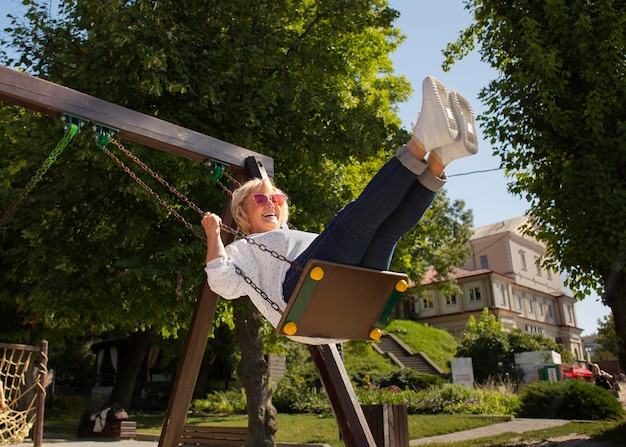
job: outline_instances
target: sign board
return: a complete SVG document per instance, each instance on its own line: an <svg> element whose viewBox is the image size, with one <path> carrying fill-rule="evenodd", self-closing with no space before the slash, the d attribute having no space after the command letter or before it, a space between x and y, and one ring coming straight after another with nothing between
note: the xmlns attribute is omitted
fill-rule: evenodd
<svg viewBox="0 0 626 447"><path fill-rule="evenodd" d="M453 383L473 388L474 384L474 378L473 369L472 358L468 357L464 357L462 358L452 358L451 363L452 375Z"/></svg>

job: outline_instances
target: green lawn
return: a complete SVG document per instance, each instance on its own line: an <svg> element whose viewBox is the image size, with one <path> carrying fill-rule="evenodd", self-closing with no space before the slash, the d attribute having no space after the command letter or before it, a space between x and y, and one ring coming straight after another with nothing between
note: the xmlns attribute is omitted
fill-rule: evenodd
<svg viewBox="0 0 626 447"><path fill-rule="evenodd" d="M582 433L595 438L606 440L613 445L624 445L620 442L626 438L626 422L572 422L563 426L541 431L519 434L510 433L487 439L465 441L460 443L446 444L447 447L464 447L526 445L532 441L541 441L546 439L573 433ZM345 445L340 441L337 424L334 418L300 414L279 414L278 419L279 428L277 434L277 441L282 442L313 443L324 443L334 447L341 447ZM500 422L509 419L495 416L427 415L408 415L409 439L416 439L460 431ZM47 431L64 432L69 435L75 433L80 414L51 410L46 413L45 424ZM247 422L247 415L201 416L188 416L188 423L207 425L245 426ZM163 414L130 414L131 418L138 422L138 433L159 435L162 427Z"/></svg>
<svg viewBox="0 0 626 447"><path fill-rule="evenodd" d="M282 442L317 443L323 443L338 447L345 445L340 441L338 427L334 418L299 414L279 414L278 423L277 441ZM434 416L409 415L408 419L410 439L415 439L469 429L500 422L510 419L501 417L463 416L442 415ZM187 423L203 425L243 426L247 425L247 415L226 416L189 416ZM149 434L160 434L162 416L149 415L136 416L139 432Z"/></svg>

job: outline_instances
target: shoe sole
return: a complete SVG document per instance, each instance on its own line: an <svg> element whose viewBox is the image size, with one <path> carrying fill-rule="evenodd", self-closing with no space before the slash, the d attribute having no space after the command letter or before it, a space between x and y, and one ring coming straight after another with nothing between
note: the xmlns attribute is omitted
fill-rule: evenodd
<svg viewBox="0 0 626 447"><path fill-rule="evenodd" d="M426 91L423 86L424 97L427 97L426 92L430 90L434 96L444 117L446 126L449 132L454 130L457 134L457 136L454 140L458 140L459 129L450 99L450 93L443 83L437 79L429 75L426 79L430 88Z"/></svg>
<svg viewBox="0 0 626 447"><path fill-rule="evenodd" d="M452 110L456 113L462 115L457 120L458 123L462 123L459 126L461 136L464 142L466 150L471 154L476 154L478 151L478 142L476 132L476 126L474 113L473 109L467 100L462 95L455 91L450 94L454 94L455 101L453 101L453 106L459 107L459 110Z"/></svg>

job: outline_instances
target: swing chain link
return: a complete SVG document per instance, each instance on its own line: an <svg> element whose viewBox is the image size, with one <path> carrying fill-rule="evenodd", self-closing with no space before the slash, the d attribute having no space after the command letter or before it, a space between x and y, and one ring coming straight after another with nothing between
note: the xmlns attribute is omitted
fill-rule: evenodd
<svg viewBox="0 0 626 447"><path fill-rule="evenodd" d="M189 230L200 239L207 243L207 239L196 230L191 223L176 211L141 179L126 165L107 149L101 146L105 153L142 187L151 196L166 209ZM115 139L111 137L109 140L113 144L128 157L157 181L192 209L202 216L204 215L204 211L200 209L197 205L175 188ZM255 246L260 250L281 261L285 262L298 269L303 270L300 266L274 250L269 249L265 244L258 243L252 238L241 231L222 223L220 225L221 230L234 236L238 239L246 240L249 244ZM258 285L237 266L235 266L235 272L260 295L265 301L269 303L272 309L278 312L282 315L283 313L278 304L273 301ZM241 185L234 177L224 171L223 174L225 176L236 185ZM232 196L232 191L220 182L216 182L222 189Z"/></svg>
<svg viewBox="0 0 626 447"><path fill-rule="evenodd" d="M119 142L115 138L111 138L108 140L112 143L129 158L144 170L165 187L173 194L195 211L201 215L203 215L203 211L192 201L176 189L165 180L136 156L127 149Z"/></svg>
<svg viewBox="0 0 626 447"><path fill-rule="evenodd" d="M104 152L134 180L151 196L170 213L198 238L206 242L206 238L199 232L179 213L175 210L163 199L148 185L140 178L125 164L116 156L104 146L99 146ZM110 140L118 145L118 143L113 139ZM193 203L190 200L189 203Z"/></svg>
<svg viewBox="0 0 626 447"><path fill-rule="evenodd" d="M43 163L38 170L25 187L24 190L11 205L7 211L0 217L0 225L4 224L16 211L21 203L43 177L51 166L58 158L65 148L73 138L80 130L78 125L74 124L70 124L65 127L65 135L59 142Z"/></svg>
<svg viewBox="0 0 626 447"><path fill-rule="evenodd" d="M251 286L265 301L269 303L272 309L276 311L281 315L284 313L278 305L278 304L273 301L259 286L255 284L253 280L244 273L239 267L235 265L235 270L237 274L243 278L245 282Z"/></svg>

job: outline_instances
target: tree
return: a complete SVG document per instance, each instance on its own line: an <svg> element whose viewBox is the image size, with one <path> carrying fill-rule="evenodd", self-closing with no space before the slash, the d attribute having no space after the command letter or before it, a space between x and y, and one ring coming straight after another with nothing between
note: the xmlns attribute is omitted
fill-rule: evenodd
<svg viewBox="0 0 626 447"><path fill-rule="evenodd" d="M598 335L597 342L600 348L594 352L593 361L606 360L614 360L619 358L619 349L616 337L614 325L614 319L612 313L602 319L598 319Z"/></svg>
<svg viewBox="0 0 626 447"><path fill-rule="evenodd" d="M33 0L24 23L14 21L10 45L19 50L14 62L8 55L3 60L52 81L268 155L276 160L276 182L290 194L293 223L302 230L318 231L339 207L355 196L364 180L347 167L369 172L408 138L395 113L396 103L406 99L411 89L404 78L394 76L389 55L403 39L392 23L398 14L384 0L264 1L237 0L213 3L196 0L134 1L64 0L58 18L49 17L46 2ZM142 329L172 337L185 329L201 280L204 247L177 222L172 220L117 167L93 146L92 137L82 133L68 155L59 159L42 185L3 231L3 273L9 271L11 288L0 296L30 315L39 312L41 327L92 334L114 329L125 334ZM132 144L132 150L203 209L220 210L226 197L208 178L206 167ZM7 155L9 168L2 170L2 182L17 190L37 168L29 147L39 147L44 139L32 137L25 129ZM262 362L263 347L254 331L241 331L238 337L245 350L256 348L247 370L239 370L243 381L251 378L246 388L256 394L248 402L261 402L271 425L271 411ZM468 234L472 216L458 203L445 217L461 221L459 227L432 236L431 240L463 245L454 234ZM417 235L405 242L407 250L417 250L429 236ZM238 319L254 318L254 311L243 305L234 310ZM42 124L36 132L58 134L60 125ZM217 320L232 323L231 314L222 312ZM34 209L44 218L31 219ZM11 121L15 108L1 122ZM191 223L199 217L184 213ZM441 210L448 209L442 195Z"/></svg>
<svg viewBox="0 0 626 447"><path fill-rule="evenodd" d="M483 60L497 70L498 75L480 94L488 109L482 121L485 134L489 137L511 181L509 189L530 201L533 226L528 230L548 246L544 266L567 274L566 283L580 300L595 290L613 312L622 368L626 367L626 208L622 205L626 196L626 110L623 106L626 95L624 60L626 41L626 9L623 1L548 1L524 0L513 3L485 0L465 2L475 20L446 51L448 65L467 54L477 42Z"/></svg>
<svg viewBox="0 0 626 447"><path fill-rule="evenodd" d="M474 316L470 316L463 336L457 350L456 357L472 357L475 381L479 383L485 383L491 380L505 380L517 378L517 371L515 361L515 354L523 352L536 351L555 351L560 353L564 362L571 362L574 355L562 345L540 334L529 334L518 328L507 331L499 320L485 307L477 323Z"/></svg>
<svg viewBox="0 0 626 447"><path fill-rule="evenodd" d="M469 357L473 359L473 366L474 378L477 383L485 383L492 379L502 379L507 376L513 377L515 371L514 364L511 359L509 342L505 331L502 322L498 321L495 316L489 313L488 309L484 309L478 323L472 314L469 319L457 350L456 357Z"/></svg>

